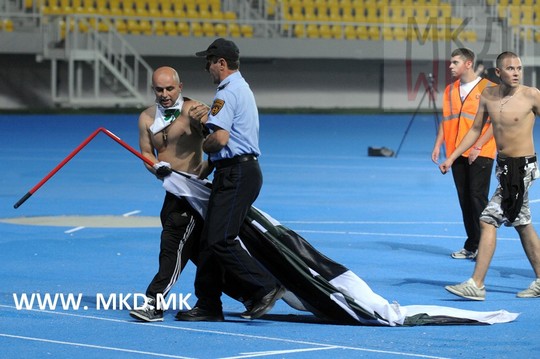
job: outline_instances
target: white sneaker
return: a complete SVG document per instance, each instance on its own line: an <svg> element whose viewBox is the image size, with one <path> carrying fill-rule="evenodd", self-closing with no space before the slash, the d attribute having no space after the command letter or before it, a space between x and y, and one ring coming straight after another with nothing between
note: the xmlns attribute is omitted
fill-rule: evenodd
<svg viewBox="0 0 540 359"><path fill-rule="evenodd" d="M517 293L517 297L522 298L531 298L540 297L540 278L538 278L532 282L528 288L522 291Z"/></svg>
<svg viewBox="0 0 540 359"><path fill-rule="evenodd" d="M473 252L465 249L461 249L461 250L454 252L451 255L452 258L457 259L469 259L473 260L476 258L478 251Z"/></svg>
<svg viewBox="0 0 540 359"><path fill-rule="evenodd" d="M163 321L163 310L158 310L155 306L155 300L152 298L148 298L140 309L135 309L130 311L130 316L138 320L148 322L152 322Z"/></svg>
<svg viewBox="0 0 540 359"><path fill-rule="evenodd" d="M445 286L445 289L455 295L468 299L474 300L481 301L485 300L486 291L485 290L485 286L481 287L483 288L478 288L476 284L472 278L460 284L452 285Z"/></svg>

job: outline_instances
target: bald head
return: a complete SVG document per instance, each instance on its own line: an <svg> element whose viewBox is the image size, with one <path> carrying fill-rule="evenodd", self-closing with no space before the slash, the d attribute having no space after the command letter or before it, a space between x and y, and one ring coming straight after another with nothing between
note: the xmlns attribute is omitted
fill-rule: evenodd
<svg viewBox="0 0 540 359"><path fill-rule="evenodd" d="M152 77L152 81L155 86L156 81L157 83L160 79L162 80L166 80L173 81L177 84L180 84L180 77L178 73L175 69L171 67L163 66L155 70Z"/></svg>
<svg viewBox="0 0 540 359"><path fill-rule="evenodd" d="M152 88L156 97L156 101L164 107L172 107L181 94L182 87L182 83L180 82L180 78L176 70L170 67L161 67L155 70L152 77Z"/></svg>

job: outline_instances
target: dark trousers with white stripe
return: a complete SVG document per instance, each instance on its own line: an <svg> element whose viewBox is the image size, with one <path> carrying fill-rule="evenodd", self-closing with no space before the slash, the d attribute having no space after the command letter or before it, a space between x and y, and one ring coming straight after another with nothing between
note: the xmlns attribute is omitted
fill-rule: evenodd
<svg viewBox="0 0 540 359"><path fill-rule="evenodd" d="M235 283L242 302L246 304L260 299L278 285L277 281L262 265L252 258L236 239L252 204L257 198L262 185L262 174L257 161L248 161L217 169L214 173L213 183L203 230L195 283L195 293L198 298L197 306L210 310L221 310L221 301L220 297L224 289L224 283Z"/></svg>
<svg viewBox="0 0 540 359"><path fill-rule="evenodd" d="M166 194L160 216L162 227L159 260L159 268L157 273L148 287L146 293L148 297L156 298L156 294L160 293L166 296L177 281L188 260L197 261L198 249L201 233L203 226L203 220L200 215L196 212L184 198L179 198L168 192Z"/></svg>

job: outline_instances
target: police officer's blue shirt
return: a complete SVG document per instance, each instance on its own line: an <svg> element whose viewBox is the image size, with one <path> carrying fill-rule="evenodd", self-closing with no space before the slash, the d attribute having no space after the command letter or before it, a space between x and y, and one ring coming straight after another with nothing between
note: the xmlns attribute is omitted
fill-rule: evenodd
<svg viewBox="0 0 540 359"><path fill-rule="evenodd" d="M229 140L227 145L219 152L208 155L212 161L218 161L223 159L246 154L260 155L259 142L259 119L258 112L254 96L248 84L241 75L238 70L223 80L218 86L206 125L207 125L213 133L214 128L213 126L217 126L229 132Z"/></svg>

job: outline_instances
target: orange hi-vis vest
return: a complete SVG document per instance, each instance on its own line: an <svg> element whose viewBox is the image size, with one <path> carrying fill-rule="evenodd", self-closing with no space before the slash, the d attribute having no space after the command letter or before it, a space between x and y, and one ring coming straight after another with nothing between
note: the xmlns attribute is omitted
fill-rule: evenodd
<svg viewBox="0 0 540 359"><path fill-rule="evenodd" d="M447 157L455 150L471 127L478 109L481 93L487 87L496 85L487 79L481 79L462 102L460 95L460 81L456 80L451 84L446 87L443 99L443 123L444 139ZM496 145L493 137L483 145L479 156L494 158L496 157ZM482 131L483 135L490 125L489 118ZM470 148L461 155L468 157Z"/></svg>

